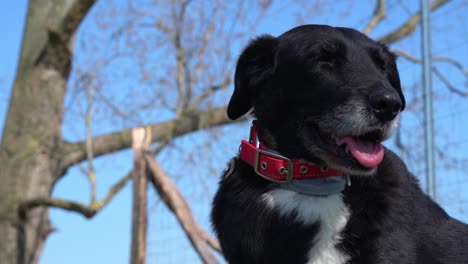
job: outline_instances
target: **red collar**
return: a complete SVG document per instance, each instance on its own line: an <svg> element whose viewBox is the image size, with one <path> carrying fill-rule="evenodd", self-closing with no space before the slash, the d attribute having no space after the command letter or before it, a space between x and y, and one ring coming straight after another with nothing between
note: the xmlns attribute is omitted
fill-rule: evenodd
<svg viewBox="0 0 468 264"><path fill-rule="evenodd" d="M342 171L331 169L322 168L314 164L298 159L290 159L281 155L271 151L263 144L258 140L257 133L258 128L253 120L251 128L249 142L245 140L241 140L240 153L240 159L251 165L256 173L260 176L266 179L274 182L283 183L291 182L292 180L311 179L341 176L345 174Z"/></svg>

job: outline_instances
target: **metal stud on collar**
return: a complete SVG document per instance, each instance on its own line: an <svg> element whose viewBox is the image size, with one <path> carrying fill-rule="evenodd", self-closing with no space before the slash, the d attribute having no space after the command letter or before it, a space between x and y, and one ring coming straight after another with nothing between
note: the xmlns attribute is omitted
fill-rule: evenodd
<svg viewBox="0 0 468 264"><path fill-rule="evenodd" d="M287 174L288 172L289 171L285 168L283 167L279 169L280 174Z"/></svg>
<svg viewBox="0 0 468 264"><path fill-rule="evenodd" d="M253 164L252 165L255 172L256 173L263 178L264 178L270 181L278 183L287 183L292 181L293 177L293 162L289 159L279 154L270 151L259 149L255 149ZM286 179L276 180L269 177L263 174L262 173L260 169L261 169L260 154L261 154L276 158L279 158L285 161L287 161L287 167L283 167L279 169L279 173L285 175L286 175Z"/></svg>

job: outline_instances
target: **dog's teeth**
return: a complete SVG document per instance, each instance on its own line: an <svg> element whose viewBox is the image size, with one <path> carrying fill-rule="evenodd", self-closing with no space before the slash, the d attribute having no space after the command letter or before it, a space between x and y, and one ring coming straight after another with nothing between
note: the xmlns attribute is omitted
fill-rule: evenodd
<svg viewBox="0 0 468 264"><path fill-rule="evenodd" d="M345 152L348 153L349 153L349 149L347 144L345 147Z"/></svg>

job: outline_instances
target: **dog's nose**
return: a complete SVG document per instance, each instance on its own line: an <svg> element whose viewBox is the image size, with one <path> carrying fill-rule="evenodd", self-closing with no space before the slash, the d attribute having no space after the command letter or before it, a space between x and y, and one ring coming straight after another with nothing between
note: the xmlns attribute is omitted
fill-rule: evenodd
<svg viewBox="0 0 468 264"><path fill-rule="evenodd" d="M383 91L380 90L372 92L369 96L369 101L373 111L376 117L383 121L389 121L394 119L398 114L401 108L401 100L397 94L389 91Z"/></svg>

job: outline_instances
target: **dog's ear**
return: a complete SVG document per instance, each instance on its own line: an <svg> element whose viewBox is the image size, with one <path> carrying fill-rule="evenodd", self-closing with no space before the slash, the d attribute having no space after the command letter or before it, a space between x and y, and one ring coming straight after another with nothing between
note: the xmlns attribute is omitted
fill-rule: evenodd
<svg viewBox="0 0 468 264"><path fill-rule="evenodd" d="M257 94L268 78L271 77L274 71L274 59L275 49L278 42L277 38L270 35L262 35L251 41L241 54L237 63L235 74L235 89L228 105L227 112L229 118L233 120L238 118L248 112L252 107L252 100Z"/></svg>

